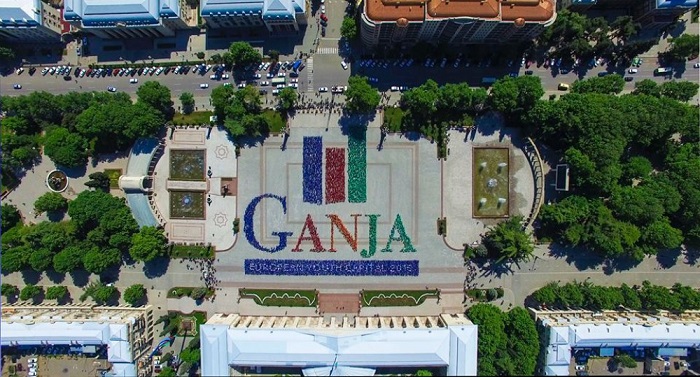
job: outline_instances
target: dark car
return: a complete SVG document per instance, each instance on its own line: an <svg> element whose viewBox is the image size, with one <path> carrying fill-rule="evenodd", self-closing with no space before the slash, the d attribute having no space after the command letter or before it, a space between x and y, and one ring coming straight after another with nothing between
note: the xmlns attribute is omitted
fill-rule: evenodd
<svg viewBox="0 0 700 377"><path fill-rule="evenodd" d="M265 95L267 94L267 90L262 89L260 90L259 91L260 95Z"/></svg>
<svg viewBox="0 0 700 377"><path fill-rule="evenodd" d="M142 74L144 70L144 68L139 68L137 72L139 76L142 75Z"/></svg>
<svg viewBox="0 0 700 377"><path fill-rule="evenodd" d="M630 76L626 76L625 78L624 76L624 80L627 82L629 82L633 81L634 78Z"/></svg>
<svg viewBox="0 0 700 377"><path fill-rule="evenodd" d="M165 68L163 73L167 75L171 70L171 67L167 67Z"/></svg>
<svg viewBox="0 0 700 377"><path fill-rule="evenodd" d="M323 27L326 27L327 26L327 22L325 20L321 20L320 23Z"/></svg>
<svg viewBox="0 0 700 377"><path fill-rule="evenodd" d="M532 75L535 73L531 70L527 70L526 72L525 70L525 75Z"/></svg>
<svg viewBox="0 0 700 377"><path fill-rule="evenodd" d="M31 67L29 70L29 74L32 75L36 72L36 67Z"/></svg>
<svg viewBox="0 0 700 377"><path fill-rule="evenodd" d="M609 74L607 73L609 72L599 72L598 75L598 77L603 77Z"/></svg>
<svg viewBox="0 0 700 377"><path fill-rule="evenodd" d="M327 22L328 20L327 16L325 14L321 14L320 19L323 21Z"/></svg>
<svg viewBox="0 0 700 377"><path fill-rule="evenodd" d="M63 75L63 79L66 81L71 81L72 79L73 78L69 75L65 75L64 77Z"/></svg>

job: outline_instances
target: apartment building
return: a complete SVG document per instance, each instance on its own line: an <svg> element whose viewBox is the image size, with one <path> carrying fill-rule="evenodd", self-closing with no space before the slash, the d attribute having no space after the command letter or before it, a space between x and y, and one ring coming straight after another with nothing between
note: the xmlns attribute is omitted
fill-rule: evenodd
<svg viewBox="0 0 700 377"><path fill-rule="evenodd" d="M460 45L515 42L529 40L540 34L545 27L551 25L556 19L555 0L365 0L362 9L361 37L364 45L369 48L393 46L406 47L422 41L434 44L445 43L452 45Z"/></svg>
<svg viewBox="0 0 700 377"><path fill-rule="evenodd" d="M259 374L263 368L273 368L271 373L280 373L281 368L287 368L289 373L318 376L341 375L374 375L376 371L386 373L387 368L442 368L443 375L452 376L476 375L477 365L477 326L473 324L463 315L444 315L429 317L370 317L338 318L281 316L245 316L237 314L216 314L200 327L200 335L202 376L231 376L231 368L256 368Z"/></svg>
<svg viewBox="0 0 700 377"><path fill-rule="evenodd" d="M669 356L686 357L691 351L700 349L700 311L690 311L683 313L674 313L663 311L648 313L630 310L593 312L584 310L555 311L530 309L538 324L544 328L545 336L544 344L545 350L545 359L543 375L569 376L587 367L589 356L603 357L612 356L619 352L647 356L652 355L661 360L661 367Z"/></svg>
<svg viewBox="0 0 700 377"><path fill-rule="evenodd" d="M281 34L300 31L300 26L307 24L307 2L303 0L202 0L201 7L201 15L209 28L216 29L243 28L265 28L272 34L277 33Z"/></svg>
<svg viewBox="0 0 700 377"><path fill-rule="evenodd" d="M185 29L189 27L183 19L179 0L126 0L114 2L103 0L64 0L64 20L70 23L72 27L105 39L153 38L174 36L177 29Z"/></svg>
<svg viewBox="0 0 700 377"><path fill-rule="evenodd" d="M0 0L0 39L10 43L53 43L60 42L61 36L61 28L60 23L54 22L47 16L52 10L49 5L43 3L39 0Z"/></svg>

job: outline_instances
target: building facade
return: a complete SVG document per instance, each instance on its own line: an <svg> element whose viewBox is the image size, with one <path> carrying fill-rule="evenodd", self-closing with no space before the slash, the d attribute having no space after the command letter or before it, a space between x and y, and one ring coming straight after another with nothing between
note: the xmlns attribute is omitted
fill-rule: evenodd
<svg viewBox="0 0 700 377"><path fill-rule="evenodd" d="M629 310L625 311L608 311L594 312L582 310L558 311L530 309L538 324L543 327L545 334L545 358L543 374L565 376L575 373L573 359L577 351L598 352L602 357L607 349L609 355L617 350L649 352L656 355L669 354L687 354L690 349L700 350L700 311L690 311L680 314L663 311L648 313Z"/></svg>
<svg viewBox="0 0 700 377"><path fill-rule="evenodd" d="M529 40L539 35L545 27L551 25L556 18L555 0L368 0L364 0L361 17L361 36L364 45L370 48L392 46L407 47L422 41L433 44L446 43L450 45L462 45L492 43L505 43Z"/></svg>
<svg viewBox="0 0 700 377"><path fill-rule="evenodd" d="M625 11L630 15L646 29L659 29L664 27L675 21L678 17L691 10L698 7L698 0L564 0L558 4L563 8L568 8L577 12L584 12L590 10L598 11L613 10L621 10Z"/></svg>
<svg viewBox="0 0 700 377"><path fill-rule="evenodd" d="M86 305L34 305L2 304L2 320L0 324L0 343L1 347L33 348L59 346L69 346L84 353L99 353L99 348L106 348L107 361L112 364L112 369L119 375L136 375L140 365L146 366L150 364L145 362L151 349L154 337L153 315L151 306L139 307L105 307Z"/></svg>
<svg viewBox="0 0 700 377"><path fill-rule="evenodd" d="M433 317L361 317L326 320L322 317L298 317L244 316L236 314L216 314L200 327L200 333L202 376L231 376L231 368L275 368L273 373L280 373L279 368L290 368L290 373L298 374L299 370L305 375L374 375L377 368L419 368L424 367L443 368L445 375L452 376L476 375L477 361L477 326L473 324L463 315L444 315Z"/></svg>
<svg viewBox="0 0 700 377"><path fill-rule="evenodd" d="M278 33L282 34L292 32L298 32L302 26L307 24L307 3L303 0L248 0L244 1L236 0L202 0L201 7L201 15L206 21L207 27L215 29L240 28L265 28L272 34Z"/></svg>
<svg viewBox="0 0 700 377"><path fill-rule="evenodd" d="M50 6L38 0L0 0L0 39L4 40L10 43L53 43L60 42L61 36L61 31L60 24L54 24L48 21L45 15L50 9L43 9Z"/></svg>
<svg viewBox="0 0 700 377"><path fill-rule="evenodd" d="M133 0L113 2L105 0L65 0L63 17L72 27L105 39L150 38L167 37L174 36L176 30L189 28L181 16L181 9L179 0Z"/></svg>

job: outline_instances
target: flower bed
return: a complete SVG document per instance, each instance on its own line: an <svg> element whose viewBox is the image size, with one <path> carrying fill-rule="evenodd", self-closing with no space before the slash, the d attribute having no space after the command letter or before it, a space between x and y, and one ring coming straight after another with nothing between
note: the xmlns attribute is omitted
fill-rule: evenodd
<svg viewBox="0 0 700 377"><path fill-rule="evenodd" d="M481 289L467 289L465 292L467 296L471 299L475 301L482 302L486 302L495 300L503 297L504 293L503 288L499 288Z"/></svg>
<svg viewBox="0 0 700 377"><path fill-rule="evenodd" d="M181 258L204 259L214 259L214 249L210 246L188 245L176 245L171 245L169 254L171 258Z"/></svg>
<svg viewBox="0 0 700 377"><path fill-rule="evenodd" d="M303 201L309 203L318 204L322 204L323 195L322 178L322 160L323 154L321 137L304 137L303 142Z"/></svg>
<svg viewBox="0 0 700 377"><path fill-rule="evenodd" d="M363 131L360 135L356 132L348 135L348 197L350 203L365 203L367 199L366 188L366 175L367 171L366 150L366 136Z"/></svg>
<svg viewBox="0 0 700 377"><path fill-rule="evenodd" d="M319 276L325 275L346 276L419 276L419 261L415 260L401 261L382 260L378 261L364 260L302 260L246 259L244 266L245 274L252 275L264 275Z"/></svg>
<svg viewBox="0 0 700 377"><path fill-rule="evenodd" d="M326 175L325 188L326 204L345 202L345 148L326 148Z"/></svg>
<svg viewBox="0 0 700 377"><path fill-rule="evenodd" d="M314 290L276 290L254 289L240 289L239 294L241 298L252 298L258 305L265 306L271 306L302 307L315 307L317 303L317 292Z"/></svg>
<svg viewBox="0 0 700 377"><path fill-rule="evenodd" d="M426 298L433 297L437 298L439 294L438 290L397 291L367 291L363 290L361 295L362 299L362 305L366 307L406 306L417 306L422 304Z"/></svg>

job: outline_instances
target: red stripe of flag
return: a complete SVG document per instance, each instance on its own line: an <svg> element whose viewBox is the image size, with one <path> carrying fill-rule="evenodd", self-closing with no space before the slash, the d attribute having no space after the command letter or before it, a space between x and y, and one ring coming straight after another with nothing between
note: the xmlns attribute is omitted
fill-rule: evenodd
<svg viewBox="0 0 700 377"><path fill-rule="evenodd" d="M346 198L345 189L345 148L326 148L325 190L326 204L333 203L345 202Z"/></svg>

